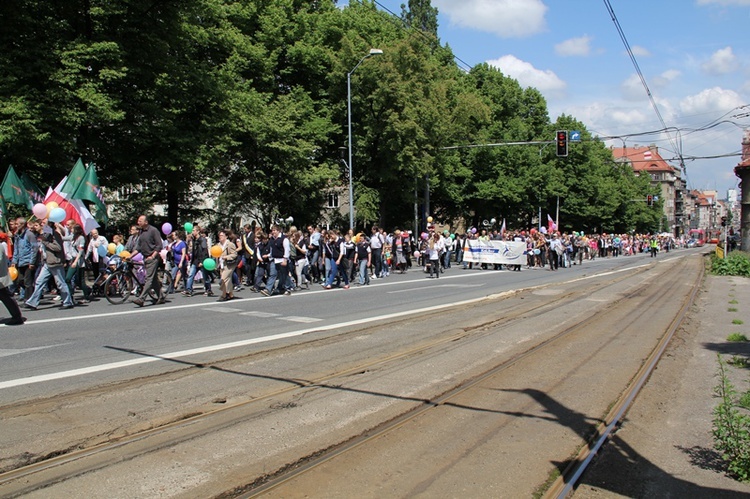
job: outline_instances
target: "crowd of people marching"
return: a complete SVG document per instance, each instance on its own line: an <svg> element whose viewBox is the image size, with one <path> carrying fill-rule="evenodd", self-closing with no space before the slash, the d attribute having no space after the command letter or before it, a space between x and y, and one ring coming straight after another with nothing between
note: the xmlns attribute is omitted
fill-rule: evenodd
<svg viewBox="0 0 750 499"><path fill-rule="evenodd" d="M501 265L470 263L463 256L469 240L487 241L502 240L525 243L525 268L566 268L599 258L617 257L649 252L652 256L686 244L685 240L665 235L564 233L542 229L507 231L470 229L459 236L430 224L425 232L416 237L409 231L394 230L389 232L375 225L366 233L343 232L312 225L302 230L274 225L267 231L253 225L245 225L238 234L228 228L219 231L215 240L201 225L185 224L189 231L173 230L167 222L160 230L150 224L146 216L140 216L126 237L116 233L109 239L95 229L86 236L73 219L64 224L19 218L9 224L10 234L0 233L2 256L0 260L0 297L12 316L5 324L24 324L18 303L27 309L36 310L43 296L50 295L66 310L95 299L98 290L88 285L100 283L110 269L109 264L113 256L136 260L145 274L144 285L132 302L141 307L151 295L155 304L165 303L167 294L179 293L189 298L196 293L195 282L202 282L202 294L226 301L234 299L236 292L246 289L266 296L285 295L319 284L325 289L339 288L348 289L352 284L369 285L372 280L418 268L435 278L454 264L463 268L500 269ZM173 277L167 290L157 276L158 268L165 268ZM522 265L513 265L512 270L520 270ZM81 298L73 299L78 290Z"/></svg>

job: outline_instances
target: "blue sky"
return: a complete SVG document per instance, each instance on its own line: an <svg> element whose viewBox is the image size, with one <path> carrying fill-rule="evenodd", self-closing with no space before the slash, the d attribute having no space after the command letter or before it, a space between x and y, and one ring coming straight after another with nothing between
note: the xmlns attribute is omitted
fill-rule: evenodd
<svg viewBox="0 0 750 499"><path fill-rule="evenodd" d="M432 0L432 5L439 9L439 36L442 43L450 45L455 55L470 66L484 62L494 65L523 85L538 88L546 98L551 120L564 113L583 121L591 132L601 136L635 134L663 128L629 57L604 0ZM625 146L656 144L665 159L677 158L678 143L686 160L687 179L691 188L718 190L721 198L738 183L733 170L741 157L734 156L717 159L688 159L740 153L743 128L750 128L750 36L746 33L750 23L750 0L609 0L666 125L680 129L680 134L672 133L672 141L663 133L626 138ZM400 5L409 0L377 0L378 7L400 14ZM723 120L730 121L702 131L691 131ZM606 142L610 146L623 147L622 138Z"/></svg>

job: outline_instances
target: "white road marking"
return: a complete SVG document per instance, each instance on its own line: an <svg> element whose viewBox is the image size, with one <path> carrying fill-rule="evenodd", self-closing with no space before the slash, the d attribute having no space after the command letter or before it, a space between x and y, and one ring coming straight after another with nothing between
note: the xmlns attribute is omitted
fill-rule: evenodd
<svg viewBox="0 0 750 499"><path fill-rule="evenodd" d="M203 308L203 310L207 311L225 313L239 313L244 311L241 309L232 308L217 306L208 306Z"/></svg>
<svg viewBox="0 0 750 499"><path fill-rule="evenodd" d="M0 349L0 357L4 357L21 354L38 350L61 346L65 344L57 344L55 345L49 345L37 347L18 349Z"/></svg>
<svg viewBox="0 0 750 499"><path fill-rule="evenodd" d="M251 311L247 312L243 312L238 315L249 316L250 316L262 318L268 318L277 317L281 315L281 314L267 312L255 311Z"/></svg>
<svg viewBox="0 0 750 499"><path fill-rule="evenodd" d="M278 318L280 320L303 323L312 323L317 322L323 320L319 318L308 317L294 316L283 316Z"/></svg>

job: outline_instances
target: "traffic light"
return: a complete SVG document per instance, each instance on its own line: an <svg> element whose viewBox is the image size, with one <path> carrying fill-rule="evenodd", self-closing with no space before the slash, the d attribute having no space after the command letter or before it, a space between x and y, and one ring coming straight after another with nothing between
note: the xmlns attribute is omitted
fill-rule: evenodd
<svg viewBox="0 0 750 499"><path fill-rule="evenodd" d="M557 157L567 157L568 153L568 132L565 130L561 130L556 132L556 139Z"/></svg>
<svg viewBox="0 0 750 499"><path fill-rule="evenodd" d="M649 206L653 206L653 195L649 195L651 194L647 195L647 205Z"/></svg>

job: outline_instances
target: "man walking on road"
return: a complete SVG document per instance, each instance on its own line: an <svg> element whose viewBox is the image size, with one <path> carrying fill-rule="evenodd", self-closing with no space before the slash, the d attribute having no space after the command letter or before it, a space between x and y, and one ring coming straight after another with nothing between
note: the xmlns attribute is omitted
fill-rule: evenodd
<svg viewBox="0 0 750 499"><path fill-rule="evenodd" d="M137 224L140 230L140 235L138 239L136 248L137 252L143 255L146 274L144 285L140 296L134 300L134 303L140 307L144 306L145 300L150 290L154 289L158 296L156 304L161 304L165 303L164 293L160 282L158 278L158 269L161 262L160 252L162 248L162 241L158 230L149 224L146 215L139 216Z"/></svg>

